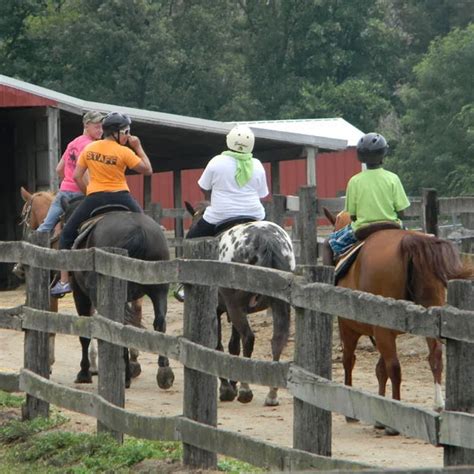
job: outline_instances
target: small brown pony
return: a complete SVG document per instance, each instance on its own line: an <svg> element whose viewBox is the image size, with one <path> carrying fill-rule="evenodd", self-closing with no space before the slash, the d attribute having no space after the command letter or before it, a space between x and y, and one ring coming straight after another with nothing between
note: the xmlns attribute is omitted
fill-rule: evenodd
<svg viewBox="0 0 474 474"><path fill-rule="evenodd" d="M445 305L445 292L448 280L460 278L473 278L473 269L464 267L454 246L448 241L417 232L399 229L377 231L369 235L349 270L338 282L338 286L366 292L391 298L408 300L425 307ZM385 396L387 379L391 379L393 399L400 400L401 370L396 347L396 338L401 332L346 319L338 318L340 334L343 349L343 362L346 385L352 386L352 371L356 360L355 351L359 338L363 335L372 337L380 354L376 369L380 395ZM429 353L428 360L433 374L435 387L434 408L440 410L445 406L441 389L442 363L442 344L438 339L426 337ZM325 214L337 230L350 223L350 215L346 212L339 213L337 218L325 209ZM387 434L398 434L395 430L386 428Z"/></svg>

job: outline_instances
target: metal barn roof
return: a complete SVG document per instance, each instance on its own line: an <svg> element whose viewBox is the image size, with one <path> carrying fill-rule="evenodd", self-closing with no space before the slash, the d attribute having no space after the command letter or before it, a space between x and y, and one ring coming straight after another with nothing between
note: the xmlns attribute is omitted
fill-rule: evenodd
<svg viewBox="0 0 474 474"><path fill-rule="evenodd" d="M357 142L364 134L363 132L342 118L324 118L320 119L306 119L284 120L260 121L244 122L254 129L268 129L307 135L319 136L329 138L347 141L347 146L351 147L356 146Z"/></svg>
<svg viewBox="0 0 474 474"><path fill-rule="evenodd" d="M140 137L145 149L151 160L155 172L185 169L203 168L210 158L225 148L225 137L234 122L222 122L102 103L87 101L2 75L0 75L0 108L11 107L53 106L61 110L61 126L63 139L71 139L77 134L78 124L77 116L89 110L98 110L105 113L113 111L129 114L133 122L133 132ZM255 122L255 126L251 124L256 136L255 155L265 162L272 162L299 158L305 146L316 147L323 151L341 150L347 148L347 139L312 132L303 134L299 128L294 130L263 126L273 122Z"/></svg>

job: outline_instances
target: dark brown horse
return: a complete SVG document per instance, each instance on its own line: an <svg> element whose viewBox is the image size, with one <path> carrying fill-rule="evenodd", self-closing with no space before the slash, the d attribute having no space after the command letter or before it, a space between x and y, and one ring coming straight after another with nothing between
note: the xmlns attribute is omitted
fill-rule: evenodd
<svg viewBox="0 0 474 474"><path fill-rule="evenodd" d="M148 261L158 261L169 260L169 251L165 235L160 225L143 213L135 213L127 211L106 212L87 235L75 248L79 249L111 247L127 250L129 257ZM129 282L127 286L127 302L134 302L146 295L151 299L154 310L154 329L161 332L166 332L166 321L168 288L168 284L155 284L145 285ZM76 309L80 316L92 316L96 303L97 293L95 272L72 272L71 282ZM92 383L92 376L88 354L90 339L82 337L80 339L82 350L81 369L77 375L76 383ZM172 386L174 379L173 371L169 366L168 358L160 355L158 359L158 365L157 382L160 388L167 389ZM68 203L63 203L66 221L79 203L77 199ZM130 386L130 378L134 374L129 370L128 351L125 349L126 373L126 386ZM130 311L127 304L126 311L129 322L138 325L137 316L134 310Z"/></svg>
<svg viewBox="0 0 474 474"><path fill-rule="evenodd" d="M232 324L232 330L228 348L230 354L239 356L241 342L244 357L251 357L253 350L255 338L247 317L248 314L271 308L273 323L273 334L271 343L273 360L278 361L288 340L290 321L290 305L280 300L242 291L225 288L219 288L217 313L218 319L218 341L217 350L223 351L221 324L221 315L226 312L229 320ZM244 263L287 271L292 271L295 267L295 258L291 240L285 230L272 222L264 221L257 221L236 225L218 235L220 261ZM248 384L241 382L237 392L237 381L231 381L221 378L220 395L220 401L231 401L236 398L243 403L247 403L252 400L253 394ZM202 201L195 210L191 204L185 203L187 209L193 217L193 223L201 217L208 202ZM274 406L279 404L276 387L271 387L265 400L265 405Z"/></svg>
<svg viewBox="0 0 474 474"><path fill-rule="evenodd" d="M343 287L392 298L408 300L425 307L444 305L447 282L451 279L473 277L472 268L464 267L456 250L450 242L418 232L398 229L378 231L369 235L348 272L338 281L337 285ZM396 347L396 338L400 332L382 327L339 318L339 328L343 351L343 362L346 385L352 386L352 371L356 360L355 351L359 338L363 335L371 336L375 341L380 357L375 368L379 386L378 394L385 396L387 379L391 381L393 399L400 400L401 370ZM429 352L428 361L433 374L435 387L434 408L439 410L445 407L441 387L442 365L442 343L437 339L427 337L427 341ZM340 213L337 218L325 210L325 214L337 230L343 227L351 221L348 213ZM387 428L387 434L398 434L393 430Z"/></svg>

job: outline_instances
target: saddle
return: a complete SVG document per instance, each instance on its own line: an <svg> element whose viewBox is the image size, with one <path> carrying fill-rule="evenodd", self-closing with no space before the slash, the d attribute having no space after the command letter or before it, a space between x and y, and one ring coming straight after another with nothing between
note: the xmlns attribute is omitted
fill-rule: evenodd
<svg viewBox="0 0 474 474"><path fill-rule="evenodd" d="M247 216L238 216L227 219L220 222L215 226L215 230L216 234L214 235L218 235L237 225L256 221L255 217Z"/></svg>
<svg viewBox="0 0 474 474"><path fill-rule="evenodd" d="M368 237L374 233L381 230L400 229L400 226L396 223L388 221L385 221L367 225L361 228L354 233L358 240L352 247L339 257L335 269L335 284L337 285L338 281L345 276L353 263Z"/></svg>
<svg viewBox="0 0 474 474"><path fill-rule="evenodd" d="M114 212L125 212L123 211L131 212L127 206L116 204L110 204L96 208L90 213L90 217L86 220L82 222L78 229L79 235L75 240L72 249L77 249L81 243L85 240L97 223L107 214Z"/></svg>

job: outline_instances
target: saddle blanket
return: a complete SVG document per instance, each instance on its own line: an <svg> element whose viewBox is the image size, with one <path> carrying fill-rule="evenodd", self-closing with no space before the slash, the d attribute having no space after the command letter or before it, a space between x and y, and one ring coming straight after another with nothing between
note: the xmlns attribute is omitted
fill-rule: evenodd
<svg viewBox="0 0 474 474"><path fill-rule="evenodd" d="M365 241L360 241L350 248L345 253L341 255L336 265L335 270L335 286L338 282L342 277L344 277L350 268L352 264L355 260L359 252L363 245L364 245Z"/></svg>

